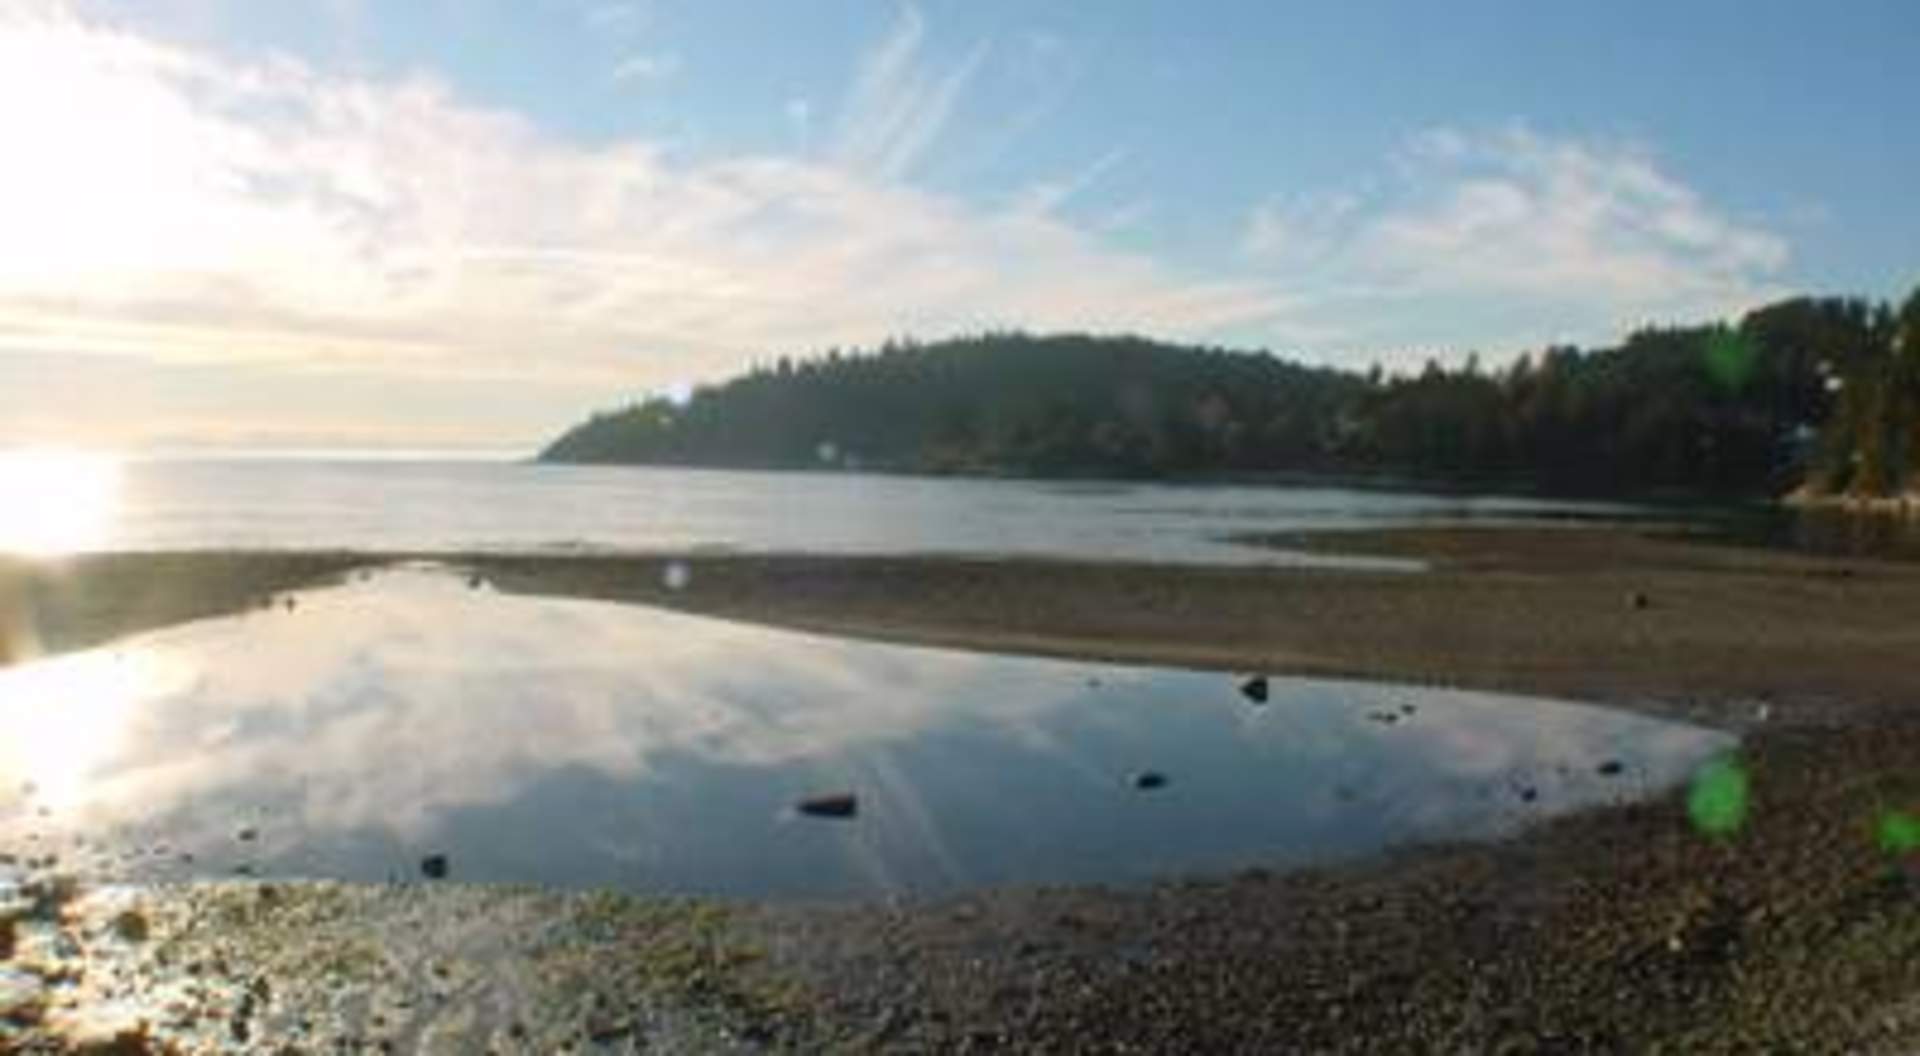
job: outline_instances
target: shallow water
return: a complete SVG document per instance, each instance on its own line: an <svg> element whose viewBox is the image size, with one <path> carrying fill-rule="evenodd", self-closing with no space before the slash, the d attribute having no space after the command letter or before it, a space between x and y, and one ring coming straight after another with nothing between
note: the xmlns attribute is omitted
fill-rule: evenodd
<svg viewBox="0 0 1920 1056"><path fill-rule="evenodd" d="M1355 683L1273 679L1264 705L1248 699L1232 675L943 651L827 638L622 605L501 594L453 570L415 565L370 573L248 613L171 628L101 648L0 671L0 850L61 859L94 879L165 879L234 873L369 880L418 878L424 859L444 854L451 878L654 892L786 897L932 893L1005 884L1133 881L1254 864L1290 865L1350 857L1403 841L1496 835L1539 815L1667 786L1733 740L1719 731L1543 700ZM793 809L805 796L854 794L853 818L806 817Z"/></svg>
<svg viewBox="0 0 1920 1056"><path fill-rule="evenodd" d="M762 472L461 462L288 459L135 459L97 477L101 493L83 509L98 523L61 525L60 540L85 549L340 548L375 551L610 549L712 549L843 554L1011 553L1080 559L1228 563L1329 563L1329 557L1228 544L1228 536L1580 511L1620 511L1620 507L1480 496L1453 496L1331 488L1211 486L925 478L824 472ZM9 538L0 525L0 550Z"/></svg>

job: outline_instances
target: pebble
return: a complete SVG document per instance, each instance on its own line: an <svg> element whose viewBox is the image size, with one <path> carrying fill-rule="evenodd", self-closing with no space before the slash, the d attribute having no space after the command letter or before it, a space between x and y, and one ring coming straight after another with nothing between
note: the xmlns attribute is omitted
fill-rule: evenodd
<svg viewBox="0 0 1920 1056"><path fill-rule="evenodd" d="M857 814L858 806L857 797L852 793L835 793L814 796L803 799L798 803L796 809L802 814L819 817L840 818L851 818Z"/></svg>

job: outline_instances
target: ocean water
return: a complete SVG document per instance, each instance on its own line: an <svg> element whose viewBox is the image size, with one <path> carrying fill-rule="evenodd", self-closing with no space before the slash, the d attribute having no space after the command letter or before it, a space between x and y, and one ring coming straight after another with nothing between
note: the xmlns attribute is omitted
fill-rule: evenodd
<svg viewBox="0 0 1920 1056"><path fill-rule="evenodd" d="M874 475L561 466L499 461L148 458L128 460L80 474L65 470L13 475L15 493L0 504L43 513L0 526L0 549L340 548L373 551L721 550L839 554L959 553L1032 555L1099 560L1326 563L1327 558L1231 543L1233 535L1607 512L1617 507L1511 498L1456 496L1313 487L1177 486L1153 484L941 479Z"/></svg>
<svg viewBox="0 0 1920 1056"><path fill-rule="evenodd" d="M239 615L174 627L0 672L0 852L53 856L90 879L145 881L232 875L384 881L442 873L455 880L761 897L918 895L1031 883L1134 882L1249 865L1287 866L1346 859L1407 841L1491 837L1553 812L1642 795L1677 781L1736 740L1725 732L1551 700L1378 684L1273 678L1257 700L1234 674L967 653L828 638L626 605L502 594L455 569L417 564L373 571ZM814 816L796 808L811 798L846 795L849 816Z"/></svg>

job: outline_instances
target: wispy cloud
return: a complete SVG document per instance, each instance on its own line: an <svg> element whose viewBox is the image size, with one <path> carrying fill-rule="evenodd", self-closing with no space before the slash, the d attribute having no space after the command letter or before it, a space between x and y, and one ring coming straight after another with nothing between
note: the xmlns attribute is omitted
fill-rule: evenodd
<svg viewBox="0 0 1920 1056"><path fill-rule="evenodd" d="M1053 212L1092 187L1113 170L1126 161L1129 152L1123 149L1115 148L1104 153L1070 176L1062 179L1040 181L1029 186L1021 197L1021 207L1038 212Z"/></svg>
<svg viewBox="0 0 1920 1056"><path fill-rule="evenodd" d="M1484 335L1488 317L1511 319L1510 342L1603 338L1644 322L1709 318L1737 312L1778 292L1773 279L1787 263L1789 247L1780 235L1731 217L1663 168L1651 151L1629 144L1554 138L1517 126L1487 133L1442 127L1414 137L1385 166L1385 178L1343 189L1268 199L1251 210L1243 230L1242 253L1277 282L1330 292L1326 308L1363 320L1367 301L1402 304L1400 311L1374 315L1398 320L1406 341L1416 339L1407 323L1428 325L1429 342L1454 321L1467 318ZM1436 310L1424 316L1404 305L1423 300ZM1385 340L1397 327L1375 325L1370 331Z"/></svg>
<svg viewBox="0 0 1920 1056"><path fill-rule="evenodd" d="M0 16L0 122L9 155L0 181L0 350L301 369L345 367L420 375L597 379L635 387L725 372L769 351L997 326L1127 328L1194 337L1281 317L1287 304L1260 282L1190 278L1138 254L1121 253L1050 213L977 206L898 181L944 120L967 67L924 81L903 66L923 32L913 16L862 73L855 111L880 115L872 135L831 163L760 154L693 161L639 140L589 147L553 138L515 114L472 105L434 79L371 80L333 77L287 58L248 62L172 47L68 15ZM907 85L916 104L875 111L883 85ZM48 85L60 85L62 107L41 106Z"/></svg>
<svg viewBox="0 0 1920 1056"><path fill-rule="evenodd" d="M803 154L811 151L814 117L813 104L809 99L802 97L795 97L787 100L782 108L795 141Z"/></svg>
<svg viewBox="0 0 1920 1056"><path fill-rule="evenodd" d="M926 69L921 54L926 22L917 10L908 6L886 38L863 58L856 78L840 113L834 158L848 170L875 179L890 180L909 175L952 117L960 96L988 54L988 44L978 44L959 62L943 72Z"/></svg>
<svg viewBox="0 0 1920 1056"><path fill-rule="evenodd" d="M582 24L590 31L599 33L626 34L637 33L646 27L651 17L650 6L637 0L627 0L627 2L604 2L591 4L584 8L581 15Z"/></svg>
<svg viewBox="0 0 1920 1056"><path fill-rule="evenodd" d="M614 68L611 74L612 80L617 83L659 81L668 79L676 75L682 67L682 60L678 55L669 53L637 54L620 61Z"/></svg>

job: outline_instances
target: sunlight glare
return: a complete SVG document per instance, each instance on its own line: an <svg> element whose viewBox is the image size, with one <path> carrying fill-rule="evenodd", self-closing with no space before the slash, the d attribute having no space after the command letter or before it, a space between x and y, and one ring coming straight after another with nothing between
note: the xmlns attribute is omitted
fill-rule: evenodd
<svg viewBox="0 0 1920 1056"><path fill-rule="evenodd" d="M7 794L30 788L33 803L54 810L69 810L87 801L89 783L103 765L117 754L141 702L162 694L178 684L179 674L151 651L92 651L31 663L0 673L0 776Z"/></svg>
<svg viewBox="0 0 1920 1056"><path fill-rule="evenodd" d="M0 452L0 551L50 557L99 547L107 541L117 514L121 481L121 463L111 455L54 449L23 449Z"/></svg>

